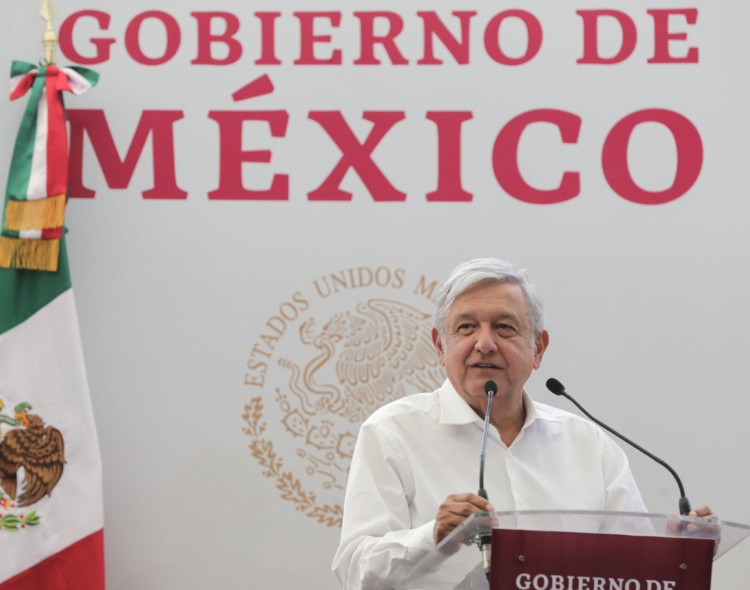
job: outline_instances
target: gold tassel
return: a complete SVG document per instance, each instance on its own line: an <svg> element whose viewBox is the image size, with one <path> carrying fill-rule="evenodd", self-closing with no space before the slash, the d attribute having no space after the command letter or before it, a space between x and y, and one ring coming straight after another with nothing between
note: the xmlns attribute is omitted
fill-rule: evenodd
<svg viewBox="0 0 750 590"><path fill-rule="evenodd" d="M2 236L0 240L0 268L20 268L34 270L53 271L57 270L59 254L59 239L27 239Z"/></svg>
<svg viewBox="0 0 750 590"><path fill-rule="evenodd" d="M14 231L37 229L49 229L63 226L65 206L66 202L64 194L40 199L21 201L8 200L6 211L6 229Z"/></svg>

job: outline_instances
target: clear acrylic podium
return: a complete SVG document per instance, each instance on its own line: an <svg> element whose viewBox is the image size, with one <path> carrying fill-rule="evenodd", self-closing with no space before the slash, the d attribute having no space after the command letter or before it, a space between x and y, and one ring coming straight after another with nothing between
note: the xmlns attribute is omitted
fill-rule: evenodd
<svg viewBox="0 0 750 590"><path fill-rule="evenodd" d="M750 526L717 520L670 515L615 512L574 511L517 511L474 514L437 546L425 554L394 587L399 590L600 590L710 590L711 562L750 535ZM492 534L492 579L487 581L476 540L486 534Z"/></svg>

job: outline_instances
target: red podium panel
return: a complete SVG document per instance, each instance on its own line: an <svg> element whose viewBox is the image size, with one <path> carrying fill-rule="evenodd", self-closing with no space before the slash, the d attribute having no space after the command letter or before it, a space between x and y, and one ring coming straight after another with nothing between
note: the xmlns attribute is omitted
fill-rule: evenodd
<svg viewBox="0 0 750 590"><path fill-rule="evenodd" d="M750 526L713 519L684 516L625 512L549 510L479 513L470 516L438 545L429 550L384 587L400 590L464 590L468 589L491 590L709 590L712 562L750 535ZM492 533L491 564L492 586L487 579L481 552L476 544Z"/></svg>
<svg viewBox="0 0 750 590"><path fill-rule="evenodd" d="M710 539L626 535L501 529L492 529L492 546L490 590L709 590L715 542Z"/></svg>

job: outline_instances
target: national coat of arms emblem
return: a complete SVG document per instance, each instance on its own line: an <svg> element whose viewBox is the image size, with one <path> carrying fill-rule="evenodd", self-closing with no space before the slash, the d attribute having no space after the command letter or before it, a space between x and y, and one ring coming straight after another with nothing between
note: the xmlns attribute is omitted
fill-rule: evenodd
<svg viewBox="0 0 750 590"><path fill-rule="evenodd" d="M296 313L289 308L283 331L285 336L283 345L273 340L274 348L261 363L248 361L248 366L262 367L262 376L253 384L267 393L265 397L255 395L245 407L243 431L251 438L249 446L253 456L264 469L263 475L274 479L283 499L293 502L298 510L328 526L340 526L343 510L340 504L359 425L377 408L407 394L435 389L445 379L431 340L431 315L413 305L388 297L369 297L354 302L337 300L329 313L310 314L311 300L298 293Z"/></svg>
<svg viewBox="0 0 750 590"><path fill-rule="evenodd" d="M32 407L25 401L14 407L14 416L3 414L4 404L0 399L0 530L12 531L38 524L41 520L35 510L18 514L12 510L30 506L36 503L46 495L51 495L53 489L61 478L65 462L64 453L64 442L60 431L52 426L47 426L39 415L29 413ZM3 431L3 424L9 429Z"/></svg>

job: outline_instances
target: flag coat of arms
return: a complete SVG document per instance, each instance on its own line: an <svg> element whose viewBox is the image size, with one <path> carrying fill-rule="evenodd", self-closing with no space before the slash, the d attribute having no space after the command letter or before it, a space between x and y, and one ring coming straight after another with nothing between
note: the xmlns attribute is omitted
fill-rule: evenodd
<svg viewBox="0 0 750 590"><path fill-rule="evenodd" d="M104 590L102 472L100 454L87 381L62 224L62 211L67 193L67 137L61 96L62 90L83 90L96 77L49 64L36 67L15 62L12 70L13 98L32 90L13 153L3 214L0 272L0 556L0 590Z"/></svg>

